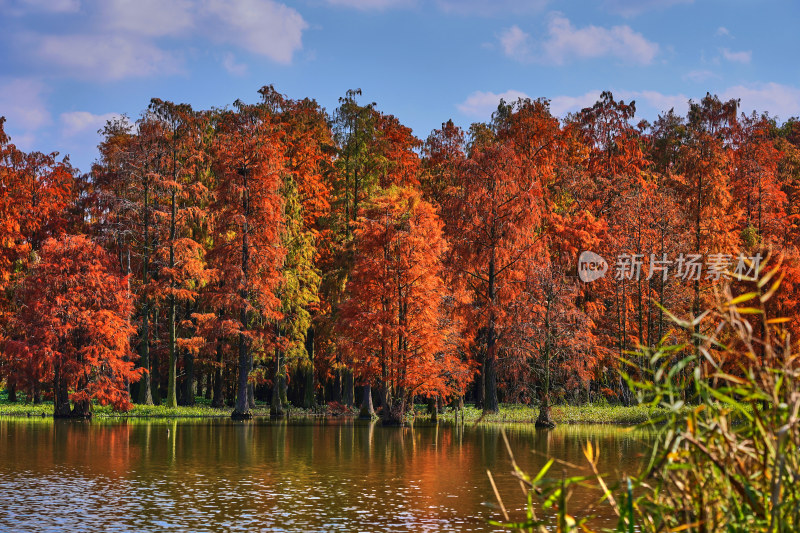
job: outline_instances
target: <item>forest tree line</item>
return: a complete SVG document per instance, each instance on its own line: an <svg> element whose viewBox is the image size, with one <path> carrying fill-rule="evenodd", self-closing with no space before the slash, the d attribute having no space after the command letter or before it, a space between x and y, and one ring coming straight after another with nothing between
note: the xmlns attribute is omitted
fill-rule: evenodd
<svg viewBox="0 0 800 533"><path fill-rule="evenodd" d="M760 256L782 262L783 293L769 302L780 316L795 317L800 285L800 122L740 112L737 100L723 101L712 95L690 103L687 116L665 111L652 123L636 120L634 102L626 103L605 92L595 105L564 117L552 116L547 99L502 102L488 123L474 123L466 132L448 121L422 141L393 116L360 101L361 91L349 91L330 115L312 99L292 100L266 85L257 103L205 110L155 99L134 123L124 117L106 123L92 171L82 175L56 154L19 151L0 128L0 377L10 401L53 399L56 416L84 416L94 400L127 411L132 403L190 405L203 395L215 406L234 406L233 417L249 417L257 398L269 402L272 415L282 416L290 404L308 409L332 401L399 422L415 400L427 400L435 410L447 402L473 401L487 412L496 412L501 402L633 401L619 370L635 349L685 341L670 325L669 315L698 315L724 280L703 276L688 281L672 275L614 276L613 260L623 254L642 258L645 272L656 257L722 254ZM578 279L578 256L589 249L613 263L608 275L589 284Z"/></svg>

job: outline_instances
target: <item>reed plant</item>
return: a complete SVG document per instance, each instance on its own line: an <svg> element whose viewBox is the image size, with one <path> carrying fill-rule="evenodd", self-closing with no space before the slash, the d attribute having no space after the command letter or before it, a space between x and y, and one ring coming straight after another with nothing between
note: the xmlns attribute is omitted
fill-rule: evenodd
<svg viewBox="0 0 800 533"><path fill-rule="evenodd" d="M780 260L772 268L759 271L752 277L740 276L715 294L715 304L699 316L684 321L671 315L676 330L655 349L641 348L624 363L637 371L623 374L641 404L660 409L665 415L642 424L652 427L655 435L651 451L642 468L609 485L597 467L600 450L589 441L584 448L588 476L554 478L548 475L555 461L549 461L537 474L529 474L519 468L508 446L514 475L519 481L526 508L523 518L511 517L495 489L503 519L491 522L497 526L520 531L543 532L593 531L591 516L576 516L569 507L569 495L575 486L590 484L618 518L616 528L604 531L631 532L800 532L800 371L798 346L791 337L792 317L770 317L779 306L773 302L782 280Z"/></svg>

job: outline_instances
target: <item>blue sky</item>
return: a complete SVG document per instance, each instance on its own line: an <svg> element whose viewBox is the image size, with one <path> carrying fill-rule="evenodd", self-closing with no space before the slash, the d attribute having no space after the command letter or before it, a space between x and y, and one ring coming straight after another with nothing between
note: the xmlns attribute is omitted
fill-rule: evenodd
<svg viewBox="0 0 800 533"><path fill-rule="evenodd" d="M672 107L684 113L688 98L701 98L708 90L725 98L741 98L743 111L766 111L783 119L800 114L800 31L800 3L795 1L709 0L478 1L469 0L0 0L0 114L7 117L6 130L21 149L66 152L81 170L87 170L96 156L97 132L108 118L124 113L135 119L153 97L188 103L200 108L225 106L237 99L256 101L258 88L269 83L292 98L313 97L331 112L347 89L362 88L364 102L375 101L382 111L394 114L422 139L450 117L461 126L488 119L500 97L547 97L559 117L593 103L602 90L612 90L617 97L637 101L637 115L647 120Z"/></svg>

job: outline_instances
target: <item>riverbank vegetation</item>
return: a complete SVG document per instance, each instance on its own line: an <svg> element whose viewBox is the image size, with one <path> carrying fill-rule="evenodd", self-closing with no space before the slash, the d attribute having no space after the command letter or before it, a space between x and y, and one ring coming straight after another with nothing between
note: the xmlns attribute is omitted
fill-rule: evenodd
<svg viewBox="0 0 800 533"><path fill-rule="evenodd" d="M630 406L603 404L565 405L551 405L550 416L553 422L557 424L601 424L634 425L644 423L652 420L657 421L665 417L669 412L665 409L636 404ZM498 413L488 413L471 405L466 406L463 411L449 410L439 415L440 419L447 421L464 421L469 424L481 423L494 424L535 424L540 415L540 408L531 406L501 404Z"/></svg>
<svg viewBox="0 0 800 533"><path fill-rule="evenodd" d="M558 424L596 424L635 425L651 420L661 420L668 412L664 409L653 409L647 406L619 406L586 404L579 406L555 406L550 410L553 421ZM540 414L537 407L508 404L501 404L497 413L485 413L470 403L462 410L447 408L437 415L438 421L445 423L524 425L534 424ZM213 408L208 401L198 398L194 406L181 406L173 407L136 404L128 411L122 412L114 410L111 406L93 405L93 415L100 417L154 417L177 418L200 417L214 418L231 416L233 408ZM53 402L44 401L37 404L20 402L10 403L0 395L0 416L30 417L54 415ZM334 406L321 405L311 409L304 409L290 406L285 414L291 418L316 417L344 417L357 418L358 411L354 409L345 411ZM409 422L427 423L432 419L425 405L417 404L414 411L406 414ZM256 401L256 407L251 410L254 417L270 417L270 404Z"/></svg>
<svg viewBox="0 0 800 533"><path fill-rule="evenodd" d="M587 477L549 479L548 472L555 462L549 461L538 474L530 475L520 469L508 447L514 475L519 480L527 501L525 517L513 520L495 488L504 521L494 522L510 529L544 533L548 531L590 531L590 517L574 513L568 502L572 485L594 483L600 504L611 506L619 521L615 531L689 531L749 531L782 532L795 531L800 523L800 502L796 481L800 478L800 402L798 348L785 326L789 321L777 314L771 300L781 281L777 268L751 279L750 290L733 296L728 290L718 295L717 306L689 321L676 320L677 327L691 334L693 344L660 346L638 352L654 369L647 380L627 379L646 406L663 408L669 413L660 424L643 424L652 429L653 443L652 453L640 472L629 473L622 483L607 483L597 466L602 449L588 439L583 453L592 473ZM691 409L685 407L686 384L679 376L686 367L694 368L689 376ZM709 326L710 334L693 332L700 323Z"/></svg>
<svg viewBox="0 0 800 533"><path fill-rule="evenodd" d="M770 302L790 319L783 327L794 333L799 288L800 122L739 113L737 100L723 101L712 95L691 103L686 117L667 111L651 124L636 120L635 105L604 93L596 104L566 117L552 116L547 99L502 102L490 121L462 130L449 121L422 141L392 115L361 101L360 91L349 91L330 114L311 99L292 100L266 85L255 102L205 110L155 99L135 122L123 117L106 124L96 164L83 174L55 154L23 153L0 131L0 379L10 401L55 402L55 416L91 416L95 404L117 410L193 407L197 397L237 418L248 418L268 403L270 416L283 417L291 407L310 410L330 403L402 424L413 402L429 402L434 413L474 403L486 419L529 418L533 410L501 409L501 404L535 405L538 424L583 420L591 408L549 406L636 403L621 366L632 351L673 345L677 361L692 352L692 335L711 333L705 321L689 332L671 327L667 315L697 316L732 274L748 275L780 265L785 287ZM678 369L685 401L699 361ZM637 355L633 378L644 379L653 363ZM582 250L594 252L591 270L578 268ZM739 363L726 362L737 376Z"/></svg>

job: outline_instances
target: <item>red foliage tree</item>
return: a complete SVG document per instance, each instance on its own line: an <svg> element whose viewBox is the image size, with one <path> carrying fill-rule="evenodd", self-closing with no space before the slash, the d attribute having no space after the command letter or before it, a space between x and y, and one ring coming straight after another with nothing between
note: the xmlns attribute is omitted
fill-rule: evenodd
<svg viewBox="0 0 800 533"><path fill-rule="evenodd" d="M56 417L71 416L90 416L92 399L124 411L131 407L126 385L139 379L144 370L134 369L133 356L128 343L135 330L129 321L133 308L125 278L115 274L111 256L84 236L68 236L58 240L50 239L43 246L40 259L23 282L18 294L20 311L15 318L15 329L22 333L18 339L6 342L6 349L15 354L15 363L37 371L37 379L52 380ZM75 406L70 411L70 399Z"/></svg>
<svg viewBox="0 0 800 533"><path fill-rule="evenodd" d="M275 126L279 129L284 155L283 185L281 191L284 208L284 228L282 243L286 253L282 271L283 279L277 293L281 301L281 320L275 324L276 345L274 352L273 392L270 416L281 416L287 404L287 372L295 372L305 385L303 404L306 408L314 407L315 399L315 336L314 325L324 318L319 296L321 278L319 266L319 240L325 233L325 221L330 213L330 187L328 181L332 164L333 142L324 111L312 100L293 101L280 94L271 86L265 86L259 92Z"/></svg>
<svg viewBox="0 0 800 533"><path fill-rule="evenodd" d="M67 158L57 161L57 153L45 154L38 152L25 153L17 149L5 134L3 128L4 119L0 116L0 341L5 334L7 322L15 311L11 298L15 286L26 273L31 261L40 250L42 244L48 237L60 235L67 229L72 215L71 211L76 195L76 181ZM34 380L37 373L32 369L23 376L15 373L3 363L3 356L0 352L0 377L5 377L10 390L9 395L14 400L17 379ZM40 400L39 387L36 383L32 388L35 402Z"/></svg>
<svg viewBox="0 0 800 533"><path fill-rule="evenodd" d="M280 193L282 183L281 176L284 166L284 156L278 133L271 122L267 108L260 106L250 106L237 102L236 111L223 113L218 118L214 170L217 176L214 205L216 230L214 246L209 255L210 264L217 270L219 283L215 303L216 308L239 313L229 318L238 320L238 390L234 418L250 417L249 376L253 366L253 347L255 339L263 342L269 327L280 318L280 302L275 293L281 281L281 269L285 251L281 245L283 226L283 205Z"/></svg>
<svg viewBox="0 0 800 533"><path fill-rule="evenodd" d="M13 272L24 272L29 251L38 251L46 238L62 233L68 224L67 215L74 198L74 183L73 170L66 159L57 162L57 153L45 154L38 152L25 153L17 149L5 134L3 128L4 118L0 117L0 210L0 290L11 280Z"/></svg>
<svg viewBox="0 0 800 533"><path fill-rule="evenodd" d="M342 307L342 347L360 379L367 383L379 381L383 421L397 423L402 421L408 403L415 393L426 396L448 396L455 392L461 392L471 376L469 365L462 363L454 346L448 342L448 331L452 328L445 311L445 287L443 282L441 257L447 247L442 235L442 224L431 205L423 200L418 192L407 188L390 190L385 194L374 199L358 219L355 234L358 252L352 274L347 286L347 299Z"/></svg>
<svg viewBox="0 0 800 533"><path fill-rule="evenodd" d="M168 177L161 173L161 164L165 160L163 124L151 114L145 114L137 123L135 130L125 117L107 123L103 131L104 138L99 147L101 158L93 167L94 182L98 199L97 213L98 223L96 228L101 242L118 257L120 272L126 274L137 273L129 278L137 309L139 362L146 371L138 387L138 402L144 404L160 403L158 352L153 349L158 309L154 296L158 295L155 283L157 276L156 249L163 233L159 215Z"/></svg>
<svg viewBox="0 0 800 533"><path fill-rule="evenodd" d="M732 158L732 170L731 189L735 200L743 214L743 222L742 235L745 245L750 247L779 244L783 239L787 223L785 210L787 198L779 171L779 164L782 155L771 136L771 125L766 118L754 116L749 117L743 116L734 129L733 133L734 151Z"/></svg>
<svg viewBox="0 0 800 533"><path fill-rule="evenodd" d="M448 202L453 202L446 211L452 216L451 243L458 257L454 263L459 271L459 277L472 295L471 318L468 322L477 325L473 335L482 338L483 358L482 369L484 412L498 412L497 376L498 339L507 346L512 342L509 337L501 338L509 309L520 290L519 281L524 277L522 264L541 237L541 205L543 174L549 173L553 139L546 134L537 135L552 125L554 120L542 102L520 101L514 106L501 105L495 117L495 131L484 128L473 128L471 152L459 172L459 182ZM509 118L515 109L532 115L533 128L522 128L512 133ZM526 150L519 149L524 143Z"/></svg>
<svg viewBox="0 0 800 533"><path fill-rule="evenodd" d="M199 348L201 339L190 335L196 328L191 319L191 308L197 299L199 287L208 281L208 273L204 262L205 249L195 238L198 222L205 214L201 207L208 190L198 177L206 167L203 139L207 123L203 114L195 113L190 106L152 99L149 111L160 156L152 170L161 198L161 209L155 211L156 230L160 235L154 253L154 263L158 268L151 292L153 301L158 304L165 301L168 338L166 344L169 353L166 406L175 408L178 403L178 351L184 351L184 376L183 399L185 403L193 403L194 355ZM185 320L180 320L179 313L182 309Z"/></svg>
<svg viewBox="0 0 800 533"><path fill-rule="evenodd" d="M384 114L375 109L375 104L359 105L355 98L361 95L361 90L350 90L341 101L334 115L333 128L337 151L333 164L331 196L332 209L320 247L320 266L324 273L321 286L321 307L327 311L316 340L324 357L323 366L333 379L333 399L350 406L354 403L354 384L352 371L344 365L341 356L336 349L336 325L339 315L339 307L344 297L343 291L359 251L353 241L353 231L362 206L372 198L393 185L404 186L419 184L420 159L416 151L420 143L412 134L410 128L404 126L393 116Z"/></svg>

